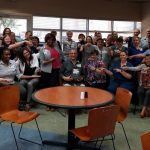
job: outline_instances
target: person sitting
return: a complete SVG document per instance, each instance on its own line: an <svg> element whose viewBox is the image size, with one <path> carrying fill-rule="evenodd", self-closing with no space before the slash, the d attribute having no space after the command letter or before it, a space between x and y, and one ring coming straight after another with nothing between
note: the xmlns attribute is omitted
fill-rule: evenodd
<svg viewBox="0 0 150 150"><path fill-rule="evenodd" d="M37 54L32 54L31 50L27 47L24 47L20 48L18 57L20 58L16 61L16 64L18 69L18 73L20 73L16 76L20 79L20 84L24 86L26 89L27 93L26 108L29 109L30 109L31 99L32 94L34 90L35 90L37 86L39 81L39 77L41 77L38 75L39 69L39 62L37 56Z"/></svg>
<svg viewBox="0 0 150 150"><path fill-rule="evenodd" d="M77 60L77 50L75 49L73 49L69 51L69 59L63 63L63 64L60 70L60 76L63 81L63 85L65 86L69 86L84 85L82 84L83 82L83 68L81 66L81 62L80 64Z"/></svg>
<svg viewBox="0 0 150 150"><path fill-rule="evenodd" d="M140 78L138 90L138 95L140 102L143 102L143 105L142 110L140 114L141 118L145 117L147 114L148 109L149 111L150 105L150 54L148 55L146 55L144 59L143 63L136 67L123 67L124 70L136 71L140 71Z"/></svg>
<svg viewBox="0 0 150 150"><path fill-rule="evenodd" d="M131 91L133 90L134 86L132 79L132 72L130 71L125 71L121 68L127 66L127 67L131 67L133 65L131 64L127 61L127 54L124 52L120 52L120 60L117 62L113 63L110 69L110 73L109 71L108 74L113 77L110 78L110 83L108 87L108 91L113 92L111 93L115 93L117 88L117 87L121 87L127 89Z"/></svg>
<svg viewBox="0 0 150 150"><path fill-rule="evenodd" d="M98 59L98 52L97 50L93 50L90 54L90 56L85 65L84 66L85 70L84 68L85 72L85 85L87 86L99 88L106 89L106 73L103 71L105 67L105 65L103 61Z"/></svg>
<svg viewBox="0 0 150 150"><path fill-rule="evenodd" d="M15 62L16 61L9 59L11 58L11 54L10 49L6 48L5 48L1 51L0 64L0 86L4 86L17 84L19 86L20 90L20 102L19 109L24 109L24 104L22 102L26 101L26 91L25 87L17 82L16 82L15 78L18 74L18 71L17 66Z"/></svg>

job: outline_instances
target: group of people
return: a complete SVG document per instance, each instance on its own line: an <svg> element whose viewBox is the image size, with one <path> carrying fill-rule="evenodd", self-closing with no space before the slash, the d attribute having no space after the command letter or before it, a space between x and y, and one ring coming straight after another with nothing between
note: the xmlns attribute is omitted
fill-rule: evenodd
<svg viewBox="0 0 150 150"><path fill-rule="evenodd" d="M53 31L45 35L45 41L44 45L40 45L39 38L35 36L32 36L32 31L27 31L25 35L25 40L19 42L15 40L14 33L9 28L5 28L4 30L2 39L0 39L0 86L4 86L10 84L18 84L20 88L20 102L24 104L26 109L30 109L31 97L34 90L37 89L62 85L67 86L88 86L107 90L115 94L117 87L122 87L129 90L135 94L135 89L138 89L136 93L143 105L141 113L141 117L145 117L148 113L150 105L150 29L148 29L146 37L139 38L140 30L136 29L135 28L133 37L129 37L124 40L122 37L118 37L118 35L115 31L108 35L106 39L103 39L100 32L96 31L93 37L85 35L81 33L78 37L79 41L75 42L72 38L74 32L70 31L66 31L66 39L61 43L56 40L57 32ZM125 41L127 43L127 47L123 46ZM138 75L135 71L140 72L140 78Z"/></svg>

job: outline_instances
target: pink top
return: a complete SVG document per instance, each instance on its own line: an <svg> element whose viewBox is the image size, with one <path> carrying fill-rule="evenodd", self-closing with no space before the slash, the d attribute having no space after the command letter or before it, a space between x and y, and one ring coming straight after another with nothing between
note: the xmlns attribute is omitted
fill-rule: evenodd
<svg viewBox="0 0 150 150"><path fill-rule="evenodd" d="M55 48L48 48L46 49L50 50L51 56L51 58L55 58L52 62L52 68L55 69L59 69L61 67L60 54Z"/></svg>

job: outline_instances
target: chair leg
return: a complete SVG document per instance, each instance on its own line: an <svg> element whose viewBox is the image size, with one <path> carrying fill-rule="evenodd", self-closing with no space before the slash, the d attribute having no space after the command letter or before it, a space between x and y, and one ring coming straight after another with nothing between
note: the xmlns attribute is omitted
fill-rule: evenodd
<svg viewBox="0 0 150 150"><path fill-rule="evenodd" d="M114 139L114 135L111 135L113 145L113 149L115 150L115 146Z"/></svg>
<svg viewBox="0 0 150 150"><path fill-rule="evenodd" d="M11 127L14 138L17 149L18 150L19 150L19 146L18 146L17 142L14 131L13 126L12 124L14 123L11 123Z"/></svg>
<svg viewBox="0 0 150 150"><path fill-rule="evenodd" d="M25 141L36 144L41 145L43 146L43 142L40 130L38 126L37 120L35 118L35 121L38 131L40 137L41 143L39 143L26 139L22 137L21 138L21 133L23 125L22 123L21 125L18 137L19 137L19 139L25 140Z"/></svg>
<svg viewBox="0 0 150 150"><path fill-rule="evenodd" d="M131 150L131 148L126 134L125 129L122 123L120 122L119 122L121 125L126 139L129 149Z"/></svg>
<svg viewBox="0 0 150 150"><path fill-rule="evenodd" d="M101 150L101 146L104 140L104 136L101 141L98 149Z"/></svg>

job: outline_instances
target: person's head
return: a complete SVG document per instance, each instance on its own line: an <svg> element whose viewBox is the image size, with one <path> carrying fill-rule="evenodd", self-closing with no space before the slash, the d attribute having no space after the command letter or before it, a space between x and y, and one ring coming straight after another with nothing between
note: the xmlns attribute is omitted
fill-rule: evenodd
<svg viewBox="0 0 150 150"><path fill-rule="evenodd" d="M47 33L45 37L45 42L48 46L53 47L56 40L55 36L53 34L49 33Z"/></svg>
<svg viewBox="0 0 150 150"><path fill-rule="evenodd" d="M81 34L78 35L78 38L80 42L85 40L85 35L81 33Z"/></svg>
<svg viewBox="0 0 150 150"><path fill-rule="evenodd" d="M12 43L15 43L16 41L16 37L14 32L11 32L10 38L11 36Z"/></svg>
<svg viewBox="0 0 150 150"><path fill-rule="evenodd" d="M31 40L32 36L32 31L27 31L25 34L25 39L27 40Z"/></svg>
<svg viewBox="0 0 150 150"><path fill-rule="evenodd" d="M2 41L2 45L7 45L7 46L11 44L12 44L12 40L10 36L6 34L6 35L3 36Z"/></svg>
<svg viewBox="0 0 150 150"><path fill-rule="evenodd" d="M97 41L97 46L99 47L103 47L104 45L104 40L102 38L98 38Z"/></svg>
<svg viewBox="0 0 150 150"><path fill-rule="evenodd" d="M32 58L32 53L30 49L28 48L30 47L21 47L19 50L18 56L22 63L27 61L28 60L32 60L33 56Z"/></svg>
<svg viewBox="0 0 150 150"><path fill-rule="evenodd" d="M138 37L140 33L140 30L138 29L134 29L134 36Z"/></svg>
<svg viewBox="0 0 150 150"><path fill-rule="evenodd" d="M150 66L150 54L147 54L144 59L145 64L149 66Z"/></svg>
<svg viewBox="0 0 150 150"><path fill-rule="evenodd" d="M70 60L71 60L75 61L77 58L77 50L75 49L73 49L69 51L69 56Z"/></svg>
<svg viewBox="0 0 150 150"><path fill-rule="evenodd" d="M89 43L93 44L93 40L91 36L87 36L86 39L86 43Z"/></svg>
<svg viewBox="0 0 150 150"><path fill-rule="evenodd" d="M140 43L140 38L138 37L134 37L133 39L133 43L135 47L138 47Z"/></svg>
<svg viewBox="0 0 150 150"><path fill-rule="evenodd" d="M90 56L90 60L96 60L97 57L99 53L95 48L92 52L91 50Z"/></svg>
<svg viewBox="0 0 150 150"><path fill-rule="evenodd" d="M150 28L146 30L147 32L147 37L150 38Z"/></svg>
<svg viewBox="0 0 150 150"><path fill-rule="evenodd" d="M122 61L126 61L127 59L127 53L123 51L121 52L120 53L120 60Z"/></svg>
<svg viewBox="0 0 150 150"><path fill-rule="evenodd" d="M5 63L9 63L10 57L11 57L11 53L9 49L8 48L4 48L1 52L0 58L1 57L0 59Z"/></svg>
<svg viewBox="0 0 150 150"><path fill-rule="evenodd" d="M5 28L3 31L3 36L6 35L10 35L11 33L11 29L9 28Z"/></svg>
<svg viewBox="0 0 150 150"><path fill-rule="evenodd" d="M32 43L34 46L38 46L39 44L39 38L37 36L33 36L32 39Z"/></svg>
<svg viewBox="0 0 150 150"><path fill-rule="evenodd" d="M67 31L66 33L68 41L69 40L71 40L73 35L73 32L71 31Z"/></svg>
<svg viewBox="0 0 150 150"><path fill-rule="evenodd" d="M101 38L102 38L102 36L101 32L97 31L96 32L95 30L94 37Z"/></svg>
<svg viewBox="0 0 150 150"><path fill-rule="evenodd" d="M118 47L119 45L119 47L123 45L123 39L124 38L120 37L118 39L117 37L116 43Z"/></svg>
<svg viewBox="0 0 150 150"><path fill-rule="evenodd" d="M52 34L56 37L57 35L57 31L56 30L52 30L51 33Z"/></svg>

